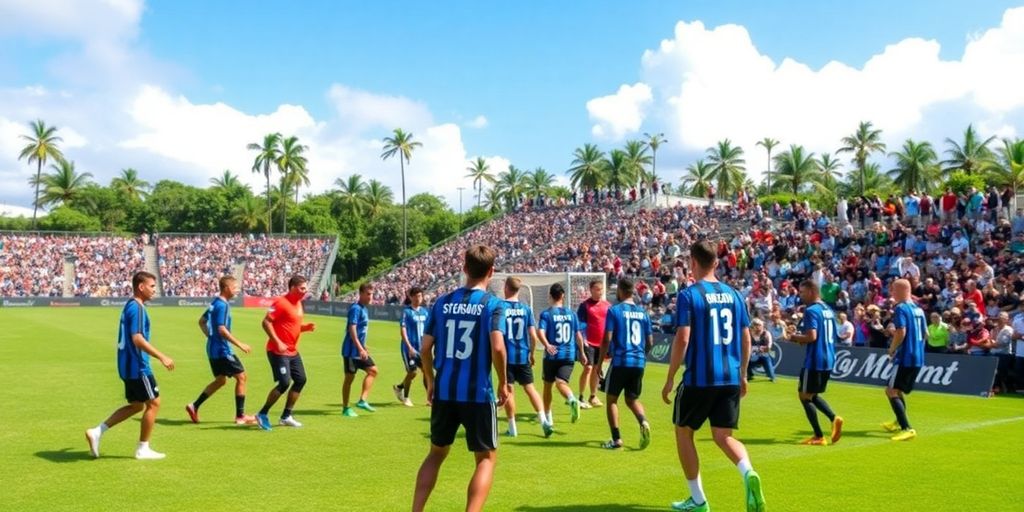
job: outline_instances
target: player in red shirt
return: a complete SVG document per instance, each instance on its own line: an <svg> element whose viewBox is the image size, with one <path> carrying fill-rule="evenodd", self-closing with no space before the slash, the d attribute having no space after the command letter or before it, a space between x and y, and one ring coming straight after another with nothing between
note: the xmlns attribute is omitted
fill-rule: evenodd
<svg viewBox="0 0 1024 512"><path fill-rule="evenodd" d="M603 362L598 359L600 348L604 338L606 317L610 304L605 298L604 282L600 280L594 280L589 283L591 297L581 303L577 312L577 316L581 322L585 324L585 341L584 350L588 364L584 365L584 369L579 382L579 395L581 408L599 407L603 405L596 395ZM585 388L589 382L590 393L588 401L583 400Z"/></svg>
<svg viewBox="0 0 1024 512"><path fill-rule="evenodd" d="M262 323L262 327L268 336L266 348L273 375L277 385L269 393L265 404L257 416L257 422L262 429L270 431L271 427L267 414L281 395L288 392L285 408L280 419L279 425L298 427L303 426L292 417L292 411L306 382L303 362L297 350L297 343L302 332L312 332L315 328L314 323L302 324L304 310L301 302L308 294L307 278L296 275L288 280L288 291L285 295L275 298Z"/></svg>

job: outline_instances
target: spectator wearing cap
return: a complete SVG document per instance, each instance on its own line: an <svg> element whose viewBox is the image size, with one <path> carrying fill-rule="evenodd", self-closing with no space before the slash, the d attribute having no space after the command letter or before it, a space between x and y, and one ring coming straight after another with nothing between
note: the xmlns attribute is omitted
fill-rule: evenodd
<svg viewBox="0 0 1024 512"><path fill-rule="evenodd" d="M755 318L751 323L751 349L750 362L748 366L747 373L748 380L754 379L754 371L755 367L760 367L768 377L771 382L775 381L774 366L774 362L771 352L773 344L773 338L770 332L766 330L764 321L759 318Z"/></svg>
<svg viewBox="0 0 1024 512"><path fill-rule="evenodd" d="M967 353L970 355L987 355L988 351L987 349L990 339L990 333L985 327L983 321L974 320L965 315L964 322L966 322L967 344Z"/></svg>

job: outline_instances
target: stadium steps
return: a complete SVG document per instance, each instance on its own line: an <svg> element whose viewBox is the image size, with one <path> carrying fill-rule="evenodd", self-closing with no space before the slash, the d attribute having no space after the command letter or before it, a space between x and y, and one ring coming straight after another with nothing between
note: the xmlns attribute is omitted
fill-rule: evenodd
<svg viewBox="0 0 1024 512"><path fill-rule="evenodd" d="M62 297L72 297L74 294L74 286L76 275L74 262L71 258L65 257L63 264L63 274L64 278L62 286Z"/></svg>
<svg viewBox="0 0 1024 512"><path fill-rule="evenodd" d="M161 275L159 269L159 265L156 246L153 244L147 244L143 246L144 252L145 270L156 276L157 291L156 296L160 297L163 296L162 281Z"/></svg>

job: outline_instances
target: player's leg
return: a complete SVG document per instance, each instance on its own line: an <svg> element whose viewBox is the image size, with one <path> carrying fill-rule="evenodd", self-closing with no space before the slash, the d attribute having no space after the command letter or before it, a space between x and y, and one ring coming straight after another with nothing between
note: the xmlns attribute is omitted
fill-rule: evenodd
<svg viewBox="0 0 1024 512"><path fill-rule="evenodd" d="M765 512L765 501L760 477L753 468L747 451L744 445L733 436L733 432L738 426L740 398L740 391L739 386L731 387L717 388L717 395L713 401L709 417L714 441L722 451L736 466L744 483L747 507L747 512Z"/></svg>
<svg viewBox="0 0 1024 512"><path fill-rule="evenodd" d="M599 382L601 377L603 361L595 361L593 364L593 370L590 375L590 380L589 384L590 388L589 398L588 400L591 406L596 407L600 407L604 404L600 400L597 395L599 388Z"/></svg>
<svg viewBox="0 0 1024 512"><path fill-rule="evenodd" d="M131 401L126 405L121 407L115 411L104 421L97 426L86 430L85 435L91 453L94 458L99 457L100 438L107 430L140 412L145 408L143 402Z"/></svg>
<svg viewBox="0 0 1024 512"><path fill-rule="evenodd" d="M570 419L572 423L577 422L580 416L581 405L578 399L572 392L569 382L571 382L571 375L575 364L572 360L560 363L556 376L555 383L561 395L567 400L570 411Z"/></svg>
<svg viewBox="0 0 1024 512"><path fill-rule="evenodd" d="M553 418L552 411L553 393L552 388L556 379L557 367L554 361L545 359L543 362L542 377L544 382L543 397L543 420L542 424L552 428L553 425ZM546 435L550 435L546 430Z"/></svg>
<svg viewBox="0 0 1024 512"><path fill-rule="evenodd" d="M350 408L350 401L351 387L357 372L355 361L353 358L344 358L344 370L342 390L342 399L343 415L349 417L354 417L358 415Z"/></svg>
<svg viewBox="0 0 1024 512"><path fill-rule="evenodd" d="M219 373L212 382L206 386L206 387L192 403L186 405L185 409L190 418L193 423L199 423L199 418L198 412L201 405L211 396L222 387L226 384L227 376Z"/></svg>
<svg viewBox="0 0 1024 512"><path fill-rule="evenodd" d="M895 414L900 431L891 439L895 441L903 441L912 439L916 436L916 432L911 426L907 414L905 395L911 391L921 368L899 366L891 379L886 391L891 406Z"/></svg>
<svg viewBox="0 0 1024 512"><path fill-rule="evenodd" d="M412 508L413 512L422 512L430 495L436 484L440 469L450 450L450 446L443 447L432 445L417 474L416 485L413 504Z"/></svg>
<svg viewBox="0 0 1024 512"><path fill-rule="evenodd" d="M368 402L368 397L378 373L378 369L371 358L366 361L365 374L362 383L360 398L356 406L373 413L374 409Z"/></svg>
<svg viewBox="0 0 1024 512"><path fill-rule="evenodd" d="M460 411L453 402L438 400L432 403L430 431L431 441L431 447L418 472L417 476L412 509L415 512L422 512L430 495L435 486L441 466L447 457L458 430L461 425Z"/></svg>
<svg viewBox="0 0 1024 512"><path fill-rule="evenodd" d="M683 501L673 502L670 507L674 510L692 512L705 512L709 509L703 490L699 470L699 458L694 441L695 431L699 429L707 419L710 403L706 398L707 390L703 388L689 387L684 387L680 384L676 391L673 407L673 423L675 427L675 433L678 458L690 491L690 497ZM609 376L606 376L606 389L610 381Z"/></svg>
<svg viewBox="0 0 1024 512"><path fill-rule="evenodd" d="M517 437L516 414L516 409L514 395L514 393L509 396L505 403L504 408L508 424L508 429L505 434L510 437Z"/></svg>
<svg viewBox="0 0 1024 512"><path fill-rule="evenodd" d="M586 396L586 387L590 381L595 368L592 364L583 365L583 370L580 376L579 383L579 391L578 395L581 399ZM591 397L593 397L593 389L591 389ZM589 408L589 399L586 403Z"/></svg>
<svg viewBox="0 0 1024 512"><path fill-rule="evenodd" d="M813 398L819 391L817 386L816 377L817 372L812 371L805 368L801 370L799 383L798 396L813 432L812 437L804 441L803 444L814 445L825 445L824 436L818 419L817 410L813 403Z"/></svg>
<svg viewBox="0 0 1024 512"><path fill-rule="evenodd" d="M490 451L475 452L475 469L467 490L467 501L466 512L475 512L483 510L484 505L489 494L493 480L493 474L497 459L497 454L496 450L488 450Z"/></svg>
<svg viewBox="0 0 1024 512"><path fill-rule="evenodd" d="M544 406L540 395L532 382L531 383L524 385L523 388L535 412L540 416L544 410Z"/></svg>
<svg viewBox="0 0 1024 512"><path fill-rule="evenodd" d="M401 402L407 405L413 405L409 401L409 395L412 382L414 381L417 375L417 370L415 366L411 366L408 370L403 381L400 385L400 389L402 392L402 398Z"/></svg>
<svg viewBox="0 0 1024 512"><path fill-rule="evenodd" d="M149 445L156 419L160 406L160 399L154 385L154 398L145 402L145 409L141 421L139 443L135 455L135 459L161 459L165 457L164 454L152 450Z"/></svg>
<svg viewBox="0 0 1024 512"><path fill-rule="evenodd" d="M253 416L247 416L245 413L245 402L247 386L247 373L243 371L234 376L235 380L235 418L236 424L250 425L255 424L256 420Z"/></svg>
<svg viewBox="0 0 1024 512"><path fill-rule="evenodd" d="M474 473L468 485L466 510L475 512L482 510L492 485L494 469L497 461L497 421L495 403L481 403L457 404L466 434L467 448L474 453L476 465Z"/></svg>
<svg viewBox="0 0 1024 512"><path fill-rule="evenodd" d="M282 395L286 393L291 385L290 365L287 357L268 353L268 357L270 361L273 378L275 382L275 387L270 390L263 406L259 411L256 417L258 425L264 430L271 430L271 425L268 416L269 411Z"/></svg>
<svg viewBox="0 0 1024 512"><path fill-rule="evenodd" d="M605 402L606 410L606 416L611 434L611 439L603 445L606 448L613 449L622 447L621 433L619 428L618 407L618 403L619 395L617 391L613 395L611 391L606 394Z"/></svg>
<svg viewBox="0 0 1024 512"><path fill-rule="evenodd" d="M292 382L286 400L286 404L278 423L284 426L301 427L301 423L294 419L293 412L295 406L307 381L303 362L300 355L296 355L290 359L289 363Z"/></svg>

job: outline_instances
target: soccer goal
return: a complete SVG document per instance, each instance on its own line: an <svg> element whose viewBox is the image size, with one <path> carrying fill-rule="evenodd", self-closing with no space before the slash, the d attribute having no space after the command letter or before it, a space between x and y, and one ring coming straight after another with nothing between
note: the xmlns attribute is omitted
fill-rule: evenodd
<svg viewBox="0 0 1024 512"><path fill-rule="evenodd" d="M520 301L529 304L536 317L551 305L549 294L549 287L555 283L561 283L566 291L565 306L575 311L581 302L585 301L590 296L589 283L596 280L604 284L607 291L606 275L602 273L495 273L489 285L489 291L498 297L503 298L505 280L510 277L517 277L522 280L522 287L519 295Z"/></svg>

